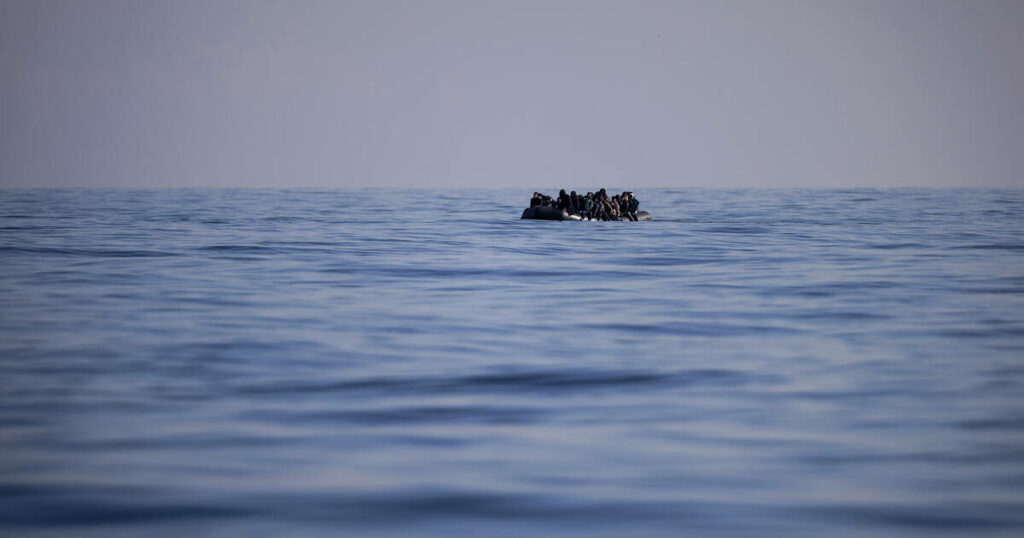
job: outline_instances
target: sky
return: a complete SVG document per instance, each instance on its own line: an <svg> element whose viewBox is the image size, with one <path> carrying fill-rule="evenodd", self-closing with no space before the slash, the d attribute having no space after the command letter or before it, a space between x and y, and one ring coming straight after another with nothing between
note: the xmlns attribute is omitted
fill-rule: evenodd
<svg viewBox="0 0 1024 538"><path fill-rule="evenodd" d="M631 1L575 0L263 1L200 0L0 0L0 187L519 187L611 184L636 187L1024 187L1024 1L871 0Z"/></svg>

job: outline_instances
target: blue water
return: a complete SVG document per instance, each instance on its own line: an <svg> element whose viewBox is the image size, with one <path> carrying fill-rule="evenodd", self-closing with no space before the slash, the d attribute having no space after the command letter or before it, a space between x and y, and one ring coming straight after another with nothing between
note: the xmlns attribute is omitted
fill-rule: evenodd
<svg viewBox="0 0 1024 538"><path fill-rule="evenodd" d="M634 190L654 223L518 221L533 189L500 191L124 190L0 190L0 534L15 536L196 536L237 537L646 536L1021 536L1024 528L1024 190Z"/></svg>

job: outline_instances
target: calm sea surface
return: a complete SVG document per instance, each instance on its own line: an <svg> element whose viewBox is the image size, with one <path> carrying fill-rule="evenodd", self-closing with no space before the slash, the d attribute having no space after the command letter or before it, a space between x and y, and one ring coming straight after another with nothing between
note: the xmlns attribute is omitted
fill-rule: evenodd
<svg viewBox="0 0 1024 538"><path fill-rule="evenodd" d="M533 189L500 191L276 190L0 190L0 535L23 537L217 537L666 536L870 537L1017 536L1024 534L1024 190L634 190L655 222L624 223L519 221Z"/></svg>

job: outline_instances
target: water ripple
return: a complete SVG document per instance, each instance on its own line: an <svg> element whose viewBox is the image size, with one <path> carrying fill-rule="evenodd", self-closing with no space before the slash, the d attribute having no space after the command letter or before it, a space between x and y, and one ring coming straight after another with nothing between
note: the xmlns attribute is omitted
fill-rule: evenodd
<svg viewBox="0 0 1024 538"><path fill-rule="evenodd" d="M0 203L0 534L15 536L368 536L713 536L1015 536L1024 532L1020 488L1024 481L1024 318L1024 192L1008 190L636 190L656 220L642 223L531 222L518 219L530 191L170 190L4 190Z"/></svg>

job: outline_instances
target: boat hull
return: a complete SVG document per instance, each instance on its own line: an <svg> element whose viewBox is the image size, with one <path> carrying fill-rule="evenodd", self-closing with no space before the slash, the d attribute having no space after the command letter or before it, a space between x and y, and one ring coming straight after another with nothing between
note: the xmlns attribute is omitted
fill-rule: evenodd
<svg viewBox="0 0 1024 538"><path fill-rule="evenodd" d="M560 209L548 206L536 206L524 209L521 219L544 220L560 221L571 220L588 220L582 218L578 215L571 215ZM638 211L637 216L637 221L649 221L653 220L648 211Z"/></svg>

